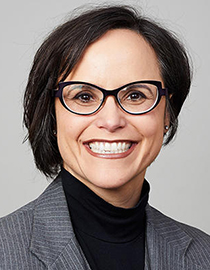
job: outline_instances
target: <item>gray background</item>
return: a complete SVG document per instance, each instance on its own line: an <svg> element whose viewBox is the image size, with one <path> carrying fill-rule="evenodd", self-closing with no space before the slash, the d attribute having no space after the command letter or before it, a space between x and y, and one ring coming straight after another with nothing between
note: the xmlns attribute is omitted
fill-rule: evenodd
<svg viewBox="0 0 210 270"><path fill-rule="evenodd" d="M193 1L189 0L178 0L174 1L162 0L144 0L140 1L122 1L126 3L136 5L142 8L144 14L157 18L169 28L176 32L186 44L194 63L194 77L190 95L185 104L180 119L180 124L177 139L170 145L163 149L159 157L148 169L147 178L151 184L150 203L166 214L180 221L200 228L210 234L210 212L209 208L210 200L210 160L209 156L210 146L209 140L210 122L210 55L209 51L210 47L210 18L209 14L210 6L210 0ZM101 1L67 0L38 0L34 1L24 0L18 1L5 1L0 10L0 31L1 35L0 50L1 93L0 102L0 168L1 172L0 185L0 216L4 216L37 197L49 183L35 168L31 151L27 143L21 144L26 133L22 126L22 102L24 90L34 54L49 31L63 20L73 8L89 3L101 3ZM112 1L112 3L120 3L120 1Z"/></svg>

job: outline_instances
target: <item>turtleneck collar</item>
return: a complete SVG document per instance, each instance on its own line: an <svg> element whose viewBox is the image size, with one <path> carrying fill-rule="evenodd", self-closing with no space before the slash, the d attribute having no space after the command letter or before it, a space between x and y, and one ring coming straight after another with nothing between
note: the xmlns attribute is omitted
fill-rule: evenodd
<svg viewBox="0 0 210 270"><path fill-rule="evenodd" d="M62 167L61 174L62 182L68 205L73 226L75 230L78 230L90 236L107 242L118 243L128 242L131 241L140 235L145 232L145 207L148 201L148 196L150 188L148 182L145 180L143 185L140 199L138 203L135 207L127 209L114 206L105 201L93 192L89 188L63 168Z"/></svg>
<svg viewBox="0 0 210 270"><path fill-rule="evenodd" d="M127 209L113 206L101 198L80 181L63 168L62 167L61 174L62 182L74 228L95 238L114 243L127 242L133 240L145 230L145 207L148 201L149 189L149 183L145 180L143 185L140 199L138 203L135 207Z"/></svg>

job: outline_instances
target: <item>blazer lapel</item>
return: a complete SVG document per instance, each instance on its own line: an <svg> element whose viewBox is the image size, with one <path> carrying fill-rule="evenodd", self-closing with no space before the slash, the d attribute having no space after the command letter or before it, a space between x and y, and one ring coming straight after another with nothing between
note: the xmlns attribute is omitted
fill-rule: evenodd
<svg viewBox="0 0 210 270"><path fill-rule="evenodd" d="M90 267L75 237L72 226L66 201L62 186L60 177L58 177L44 192L37 200L37 203L34 210L34 219L32 233L30 250L37 258L45 264L48 269L54 270L59 269L90 270ZM168 269L179 270L184 269L184 255L192 239L172 220L148 205L146 208L147 224L145 251L145 270L163 270Z"/></svg>
<svg viewBox="0 0 210 270"><path fill-rule="evenodd" d="M48 269L72 269L85 270L90 268L80 247L75 237L73 230L65 197L62 186L60 177L59 177L51 183L41 196L37 199L37 203L34 212L34 218L31 242L30 250L40 260L45 264Z"/></svg>
<svg viewBox="0 0 210 270"><path fill-rule="evenodd" d="M178 226L176 222L165 216L153 208L148 205L146 209L147 221L146 241L145 252L145 270L163 270L168 269L179 270L184 269L185 259L185 253L189 245L192 240L185 231L184 231Z"/></svg>

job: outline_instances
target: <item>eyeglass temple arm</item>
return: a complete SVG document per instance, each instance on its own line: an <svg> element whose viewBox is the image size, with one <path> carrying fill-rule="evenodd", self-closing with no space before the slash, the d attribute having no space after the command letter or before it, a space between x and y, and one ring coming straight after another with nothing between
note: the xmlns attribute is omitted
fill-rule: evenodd
<svg viewBox="0 0 210 270"><path fill-rule="evenodd" d="M168 97L168 89L166 88L161 88L163 87L159 88L159 90L160 96L164 96L165 95L167 99Z"/></svg>

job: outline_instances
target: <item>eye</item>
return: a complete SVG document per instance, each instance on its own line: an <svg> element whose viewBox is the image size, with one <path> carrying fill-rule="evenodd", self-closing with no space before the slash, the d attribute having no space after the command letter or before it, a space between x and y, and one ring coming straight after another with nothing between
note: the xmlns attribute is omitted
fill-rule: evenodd
<svg viewBox="0 0 210 270"><path fill-rule="evenodd" d="M77 93L74 97L75 100L78 100L82 102L83 103L87 103L94 100L94 98L92 94L87 92L79 92L81 93Z"/></svg>
<svg viewBox="0 0 210 270"><path fill-rule="evenodd" d="M123 89L119 92L119 97L121 102L136 105L141 104L150 100L154 100L154 99L156 96L157 91L155 86L147 84L136 84Z"/></svg>
<svg viewBox="0 0 210 270"><path fill-rule="evenodd" d="M139 101L141 99L146 98L146 97L142 92L138 91L130 91L132 92L128 93L126 98L131 101Z"/></svg>

